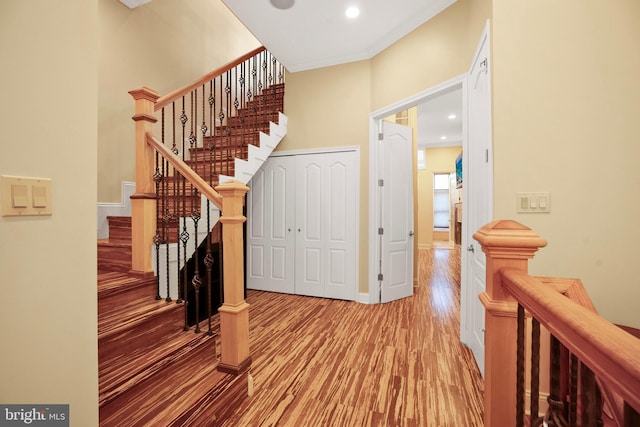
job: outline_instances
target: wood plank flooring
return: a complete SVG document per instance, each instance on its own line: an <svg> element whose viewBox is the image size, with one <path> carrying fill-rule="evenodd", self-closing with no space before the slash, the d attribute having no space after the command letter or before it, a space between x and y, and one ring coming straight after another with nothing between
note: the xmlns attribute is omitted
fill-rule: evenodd
<svg viewBox="0 0 640 427"><path fill-rule="evenodd" d="M452 250L441 248L421 250L419 254L419 284L413 297L382 305L365 305L353 302L249 291L247 300L250 304L250 342L253 361L251 369L255 387L254 395L239 405L222 426L481 426L483 414L482 398L483 383L471 352L459 342L460 254L458 246Z"/></svg>
<svg viewBox="0 0 640 427"><path fill-rule="evenodd" d="M253 361L250 371L253 381L253 395L246 397L248 376L233 377L216 371L219 341L188 332L174 343L158 343L158 351L166 351L169 356L147 366L153 354L127 353L131 360L109 373L108 365L122 364L122 358L106 354L101 363L101 386L105 388L101 398L109 403L101 408L101 426L336 426L416 426L459 427L482 426L483 408L482 403L483 383L470 351L459 342L460 256L459 249L436 248L419 252L419 284L413 297L382 305L367 305L351 302L254 291L249 291L247 299L250 304L250 342ZM141 373L129 379L135 386L126 394L116 397L117 390L128 385L119 383L118 377L124 370ZM218 316L214 316L214 329L218 330ZM110 284L104 292L113 292ZM191 340L183 348L182 340Z"/></svg>

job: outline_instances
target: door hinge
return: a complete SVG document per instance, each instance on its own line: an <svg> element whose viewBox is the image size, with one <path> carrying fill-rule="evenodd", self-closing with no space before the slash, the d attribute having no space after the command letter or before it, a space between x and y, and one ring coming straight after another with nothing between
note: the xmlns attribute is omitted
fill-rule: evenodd
<svg viewBox="0 0 640 427"><path fill-rule="evenodd" d="M383 235L384 233L384 229L381 227L379 227L378 230L378 235Z"/></svg>
<svg viewBox="0 0 640 427"><path fill-rule="evenodd" d="M380 273L378 275L378 281L383 281L383 275L384 274Z"/></svg>
<svg viewBox="0 0 640 427"><path fill-rule="evenodd" d="M378 181L378 185L379 187L383 187L384 185L384 181L383 179L379 179Z"/></svg>
<svg viewBox="0 0 640 427"><path fill-rule="evenodd" d="M489 161L489 156L488 149L486 149L485 152L485 160L487 164Z"/></svg>
<svg viewBox="0 0 640 427"><path fill-rule="evenodd" d="M384 139L384 134L382 133L378 133L378 138L380 141Z"/></svg>

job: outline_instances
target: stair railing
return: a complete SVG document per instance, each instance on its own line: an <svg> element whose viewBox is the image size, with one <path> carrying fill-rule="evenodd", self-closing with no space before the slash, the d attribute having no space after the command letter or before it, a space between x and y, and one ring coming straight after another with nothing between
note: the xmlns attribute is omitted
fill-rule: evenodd
<svg viewBox="0 0 640 427"><path fill-rule="evenodd" d="M157 275L157 299L173 300L172 295L177 296L177 303L185 303L185 330L190 329L186 307L188 291L195 290L195 332L200 332L200 296L202 287L207 299L208 334L211 334L212 265L213 261L211 238L207 239L203 266L196 255L194 278L188 278L186 268L182 268L218 220L216 211L221 210L224 275L223 306L219 308L222 352L219 370L240 373L251 363L248 351L248 305L244 300L244 284L242 210L247 187L234 179L236 159L246 159L250 145L260 146L260 132L269 132L271 122L279 122L279 111L283 111L284 68L263 46L209 73L190 85L162 97L147 87L130 91L137 109L133 118L136 124L136 193L132 197L132 273L146 276ZM166 276L166 289L160 289L160 276ZM170 266L170 259L177 258L177 268ZM159 121L160 129L154 132L153 127ZM206 227L202 227L202 218L206 218Z"/></svg>
<svg viewBox="0 0 640 427"><path fill-rule="evenodd" d="M547 244L534 231L513 221L502 220L487 224L473 235L481 245L486 256L486 291L480 295L485 311L485 426L599 426L603 425L640 426L640 341L631 335L597 315L580 281L572 279L529 277L527 264L537 250ZM538 403L542 388L540 373L549 370L547 408L539 412ZM530 364L529 387L530 396L529 413L525 413L525 364ZM549 334L549 349L541 346L541 325ZM527 329L531 334L529 339L524 335ZM532 343L527 352L526 340ZM527 316L531 324L527 328Z"/></svg>

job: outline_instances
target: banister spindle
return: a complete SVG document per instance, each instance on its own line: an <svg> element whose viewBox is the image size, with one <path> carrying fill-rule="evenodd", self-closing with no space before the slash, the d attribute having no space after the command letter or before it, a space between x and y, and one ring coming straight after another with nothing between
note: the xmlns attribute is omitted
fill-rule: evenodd
<svg viewBox="0 0 640 427"><path fill-rule="evenodd" d="M525 349L525 311L523 305L517 304L517 346L516 369L516 427L523 427L524 423L525 383L524 369Z"/></svg>
<svg viewBox="0 0 640 427"><path fill-rule="evenodd" d="M532 421L538 418L539 412L539 395L540 373L540 324L538 320L532 317L531 342L531 388L530 411L530 418Z"/></svg>

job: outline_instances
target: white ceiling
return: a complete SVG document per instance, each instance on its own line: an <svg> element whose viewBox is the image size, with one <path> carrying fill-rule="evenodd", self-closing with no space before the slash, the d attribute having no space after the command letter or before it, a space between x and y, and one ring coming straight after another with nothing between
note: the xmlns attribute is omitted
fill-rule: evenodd
<svg viewBox="0 0 640 427"><path fill-rule="evenodd" d="M432 147L455 146L462 145L462 89L458 89L432 98L417 106L418 138L418 147ZM448 117L453 113L456 117L452 119ZM445 139L441 139L444 135Z"/></svg>
<svg viewBox="0 0 640 427"><path fill-rule="evenodd" d="M263 45L267 47L290 72L301 71L371 58L455 2L457 0L295 0L291 8L284 10L274 7L269 0L222 0ZM349 19L344 14L348 6L359 6L360 16L355 19Z"/></svg>

